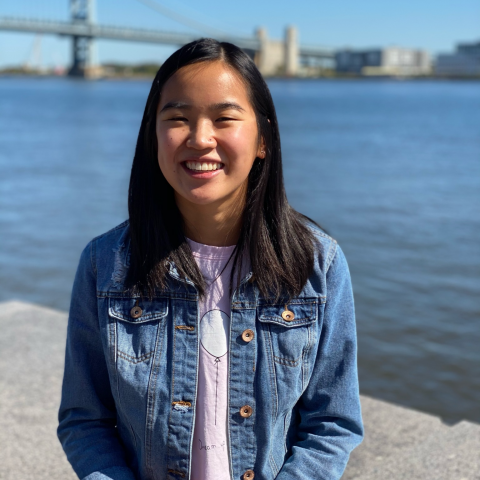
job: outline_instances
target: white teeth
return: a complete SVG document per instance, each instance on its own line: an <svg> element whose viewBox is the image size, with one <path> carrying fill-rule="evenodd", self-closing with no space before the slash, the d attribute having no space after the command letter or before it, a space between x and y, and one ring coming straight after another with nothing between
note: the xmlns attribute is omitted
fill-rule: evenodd
<svg viewBox="0 0 480 480"><path fill-rule="evenodd" d="M216 162L214 163L208 163L192 162L188 161L187 163L186 161L186 165L190 170L203 171L213 171L221 168L221 164Z"/></svg>

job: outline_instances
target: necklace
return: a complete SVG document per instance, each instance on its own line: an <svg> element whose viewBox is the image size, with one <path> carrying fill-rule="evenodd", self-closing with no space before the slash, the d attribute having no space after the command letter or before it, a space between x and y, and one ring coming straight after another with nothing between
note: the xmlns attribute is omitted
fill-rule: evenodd
<svg viewBox="0 0 480 480"><path fill-rule="evenodd" d="M218 275L208 284L207 285L207 289L211 289L210 288L220 277L224 272L229 263L233 256L237 248L236 246L235 246L227 261L223 267Z"/></svg>

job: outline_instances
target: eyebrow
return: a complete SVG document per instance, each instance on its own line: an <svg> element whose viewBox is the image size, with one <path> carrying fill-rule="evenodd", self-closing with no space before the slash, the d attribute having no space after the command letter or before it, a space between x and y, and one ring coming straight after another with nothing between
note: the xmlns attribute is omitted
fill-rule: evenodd
<svg viewBox="0 0 480 480"><path fill-rule="evenodd" d="M244 112L246 110L238 104L234 102L222 102L216 103L208 106L208 110L221 110L232 109ZM166 103L160 111L160 113L172 109L181 109L188 110L192 108L192 106L184 102L171 101Z"/></svg>
<svg viewBox="0 0 480 480"><path fill-rule="evenodd" d="M244 112L246 110L238 104L233 102L223 102L221 103L217 103L209 106L209 109L214 110L221 110L232 109Z"/></svg>

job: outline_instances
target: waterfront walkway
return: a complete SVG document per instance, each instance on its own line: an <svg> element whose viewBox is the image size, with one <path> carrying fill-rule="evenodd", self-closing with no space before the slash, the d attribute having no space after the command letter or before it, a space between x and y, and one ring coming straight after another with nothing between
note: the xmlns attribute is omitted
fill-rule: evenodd
<svg viewBox="0 0 480 480"><path fill-rule="evenodd" d="M64 455L56 436L56 418L60 395L66 327L66 313L30 304L12 301L0 305L0 480L72 480L76 478ZM343 480L480 480L480 425L464 422L449 427L435 417L362 396L362 404L366 435L363 444L353 453Z"/></svg>

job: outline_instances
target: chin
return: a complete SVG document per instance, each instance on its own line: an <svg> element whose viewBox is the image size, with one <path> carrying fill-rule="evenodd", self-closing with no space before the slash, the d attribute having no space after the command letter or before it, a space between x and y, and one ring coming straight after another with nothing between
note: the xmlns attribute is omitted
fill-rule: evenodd
<svg viewBox="0 0 480 480"><path fill-rule="evenodd" d="M188 199L191 203L196 205L203 206L213 204L219 202L221 202L221 199L217 198L207 197L192 197Z"/></svg>
<svg viewBox="0 0 480 480"><path fill-rule="evenodd" d="M191 204L202 206L211 204L222 200L216 196L205 194L195 193L191 192L186 195L175 195L181 197L181 201L186 201Z"/></svg>

